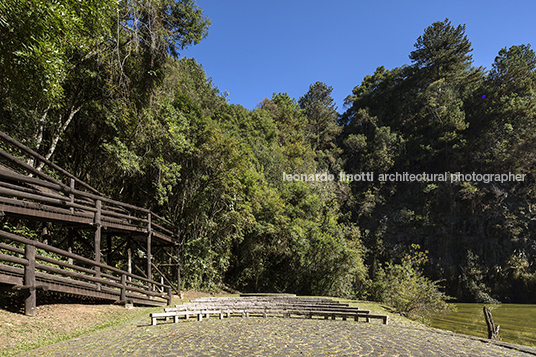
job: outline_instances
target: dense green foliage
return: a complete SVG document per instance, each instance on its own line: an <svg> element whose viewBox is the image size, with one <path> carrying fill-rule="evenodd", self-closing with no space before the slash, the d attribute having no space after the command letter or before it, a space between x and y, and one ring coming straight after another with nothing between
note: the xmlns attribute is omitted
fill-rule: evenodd
<svg viewBox="0 0 536 357"><path fill-rule="evenodd" d="M490 182L472 180L466 181L402 182L398 181L354 183L351 189L357 199L348 208L352 218L366 234L363 244L372 249L365 261L374 277L380 263L402 257L411 245L416 243L428 250L430 259L424 270L432 279L444 279L448 294L462 301L492 302L497 300L511 302L535 302L530 292L536 287L534 229L534 182L535 82L536 76L535 55L529 44L500 49L490 71L471 66L470 43L464 33L464 26L454 27L447 21L433 23L418 40L410 57L415 63L390 70L380 67L346 98L347 110L340 119L346 129L340 140L346 153L346 171L373 171L377 173L477 173L484 174L507 173L526 174L525 180L520 182Z"/></svg>
<svg viewBox="0 0 536 357"><path fill-rule="evenodd" d="M298 101L285 93L275 93L252 110L229 103L194 58L179 58L180 50L205 38L210 23L193 1L109 2L105 0L69 2L24 1L2 1L0 8L1 129L21 140L113 198L147 207L179 224L184 288L214 289L224 284L246 291L285 291L303 294L372 297L392 304L403 313L443 309L446 297L437 281L441 280L448 294L464 301L503 301L534 302L533 292L536 287L534 229L534 169L536 56L528 44L501 49L490 71L472 66L471 45L462 26L453 27L448 20L432 24L416 42L410 64L389 70L381 66L359 84L345 100L346 111L339 116L331 98L332 87L316 81ZM525 182L408 182L376 180L379 174L446 172L513 173L527 174ZM338 181L339 171L355 174L372 171L376 178L371 181ZM334 174L334 180L311 181L288 179L293 174ZM428 251L427 257L410 249L416 243Z"/></svg>

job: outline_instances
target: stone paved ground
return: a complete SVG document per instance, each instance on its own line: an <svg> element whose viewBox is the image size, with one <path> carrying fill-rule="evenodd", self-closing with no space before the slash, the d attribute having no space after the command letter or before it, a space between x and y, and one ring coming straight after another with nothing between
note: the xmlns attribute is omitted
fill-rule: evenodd
<svg viewBox="0 0 536 357"><path fill-rule="evenodd" d="M266 319L255 317L244 319L239 317L221 320L215 317L199 322L193 320L181 321L177 324L163 322L156 326L150 326L148 318L128 323L120 327L75 339L44 347L18 355L23 356L387 356L475 356L536 356L536 350L528 349L524 352L485 342L478 339L427 328L417 328L393 324L383 325L376 321L369 323L352 321L270 317Z"/></svg>

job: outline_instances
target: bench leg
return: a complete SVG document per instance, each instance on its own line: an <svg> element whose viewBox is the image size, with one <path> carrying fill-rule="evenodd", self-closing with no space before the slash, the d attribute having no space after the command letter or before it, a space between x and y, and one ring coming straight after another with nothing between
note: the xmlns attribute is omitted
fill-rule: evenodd
<svg viewBox="0 0 536 357"><path fill-rule="evenodd" d="M332 314L331 319L333 320L337 319L336 318L335 314Z"/></svg>
<svg viewBox="0 0 536 357"><path fill-rule="evenodd" d="M222 312L220 312L220 316L219 314L220 318L220 320L224 318L224 313Z"/></svg>
<svg viewBox="0 0 536 357"><path fill-rule="evenodd" d="M344 315L342 318L343 321L346 321L347 319L346 315L345 317Z"/></svg>
<svg viewBox="0 0 536 357"><path fill-rule="evenodd" d="M263 312L263 318L267 318L267 316L266 312Z"/></svg>
<svg viewBox="0 0 536 357"><path fill-rule="evenodd" d="M324 319L326 320L330 318L329 317L328 315L324 315Z"/></svg>
<svg viewBox="0 0 536 357"><path fill-rule="evenodd" d="M198 316L198 321L202 321L203 317L202 318L203 314L201 313L199 313Z"/></svg>
<svg viewBox="0 0 536 357"><path fill-rule="evenodd" d="M155 326L157 321L156 322L156 318L152 317L154 318L151 318L151 323L154 327Z"/></svg>
<svg viewBox="0 0 536 357"><path fill-rule="evenodd" d="M370 318L368 317L366 317L366 322L369 323L370 323Z"/></svg>
<svg viewBox="0 0 536 357"><path fill-rule="evenodd" d="M358 322L359 320L359 316L357 315L354 316L354 321Z"/></svg>
<svg viewBox="0 0 536 357"><path fill-rule="evenodd" d="M178 323L179 317L180 316L176 315L174 317L174 323Z"/></svg>

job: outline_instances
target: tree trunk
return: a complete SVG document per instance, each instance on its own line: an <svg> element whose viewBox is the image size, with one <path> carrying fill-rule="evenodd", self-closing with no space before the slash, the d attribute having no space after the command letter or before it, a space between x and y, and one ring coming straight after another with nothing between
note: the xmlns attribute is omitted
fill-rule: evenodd
<svg viewBox="0 0 536 357"><path fill-rule="evenodd" d="M58 126L58 130L55 136L53 137L52 142L47 154L46 153L45 158L49 161L55 150L58 142L61 136L65 131L69 125L75 115L81 108L81 105L77 108L71 107L69 115L67 119L63 124L61 121L61 116ZM37 170L41 171L41 170L46 163L42 162L38 165Z"/></svg>
<svg viewBox="0 0 536 357"><path fill-rule="evenodd" d="M488 329L488 338L494 340L498 339L499 330L500 326L499 325L495 326L490 309L488 307L484 307L483 309Z"/></svg>

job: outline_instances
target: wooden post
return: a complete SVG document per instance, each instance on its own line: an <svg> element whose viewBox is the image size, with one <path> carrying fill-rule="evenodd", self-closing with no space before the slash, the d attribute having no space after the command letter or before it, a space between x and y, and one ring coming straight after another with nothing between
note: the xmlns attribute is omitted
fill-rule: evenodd
<svg viewBox="0 0 536 357"><path fill-rule="evenodd" d="M127 270L129 274L132 274L132 251L130 246L130 242L129 241L129 246L127 250ZM131 277L130 276L128 277L129 281L131 281Z"/></svg>
<svg viewBox="0 0 536 357"><path fill-rule="evenodd" d="M151 222L151 212L149 212L148 215L148 224L147 228L148 232L147 239L147 279L152 280L152 266L151 262L152 258L151 251L152 229ZM150 286L149 289L151 288Z"/></svg>
<svg viewBox="0 0 536 357"><path fill-rule="evenodd" d="M178 228L177 237L177 290L178 294L181 299L183 298L181 290L181 254L180 239L179 241L180 235L180 231Z"/></svg>
<svg viewBox="0 0 536 357"><path fill-rule="evenodd" d="M126 276L127 275L123 274L121 276L121 286L122 284L121 291L121 296L120 298L121 302L126 302Z"/></svg>
<svg viewBox="0 0 536 357"><path fill-rule="evenodd" d="M499 325L495 326L490 309L488 307L484 306L483 310L488 329L488 338L494 340L498 339L499 330L500 326Z"/></svg>
<svg viewBox="0 0 536 357"><path fill-rule="evenodd" d="M169 286L166 288L167 292L166 290L167 295L166 299L168 300L168 306L171 306L172 294L172 288L173 287Z"/></svg>
<svg viewBox="0 0 536 357"><path fill-rule="evenodd" d="M101 221L101 210L102 204L101 200L96 200L96 209L94 221L96 228L95 234L94 251L94 260L100 264L101 254L100 248L101 242L101 232L102 228ZM100 267L95 266L96 277L100 277Z"/></svg>
<svg viewBox="0 0 536 357"><path fill-rule="evenodd" d="M30 288L26 291L25 308L25 315L30 316L35 316L36 310L36 295L37 293L35 288L36 284L35 277L35 246L31 245L26 245L25 250L25 257L28 261L28 265L25 268L24 285Z"/></svg>
<svg viewBox="0 0 536 357"><path fill-rule="evenodd" d="M72 254L73 250L74 241L73 237L74 233L72 228L70 228L68 232L68 247L67 251ZM72 265L73 264L73 260L70 256L68 259L68 263Z"/></svg>
<svg viewBox="0 0 536 357"><path fill-rule="evenodd" d="M112 236L110 232L107 232L107 247L106 260L106 264L111 265L112 265L111 254L112 256Z"/></svg>
<svg viewBox="0 0 536 357"><path fill-rule="evenodd" d="M74 203L74 194L71 192L74 192L75 185L75 181L74 178L71 178L70 181L70 185L71 193L69 195L71 204L72 203ZM72 207L70 208L71 214L74 214L74 207Z"/></svg>

